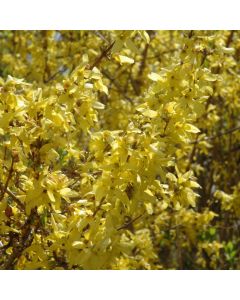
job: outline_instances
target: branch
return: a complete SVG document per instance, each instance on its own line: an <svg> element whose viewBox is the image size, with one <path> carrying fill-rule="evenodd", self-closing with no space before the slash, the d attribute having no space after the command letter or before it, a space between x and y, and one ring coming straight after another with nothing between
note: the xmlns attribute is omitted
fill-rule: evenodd
<svg viewBox="0 0 240 300"><path fill-rule="evenodd" d="M44 83L47 83L54 79L58 74L60 74L64 73L67 69L67 68L65 65L64 67L56 72L52 75L46 80L45 79Z"/></svg>
<svg viewBox="0 0 240 300"><path fill-rule="evenodd" d="M141 80L142 78L143 73L146 65L146 61L149 47L149 43L148 45L147 43L143 51L143 58L140 64L138 75L138 79Z"/></svg>
<svg viewBox="0 0 240 300"><path fill-rule="evenodd" d="M96 35L102 40L107 43L109 43L107 39L97 30L94 31L95 35Z"/></svg>
<svg viewBox="0 0 240 300"><path fill-rule="evenodd" d="M105 197L103 197L99 204L94 212L92 216L94 217L101 208L102 205L105 199Z"/></svg>
<svg viewBox="0 0 240 300"><path fill-rule="evenodd" d="M32 210L32 211L29 217L23 227L24 234L21 241L18 244L13 247L13 251L8 260L4 264L2 269L5 270L10 270L14 269L14 266L17 261L21 256L24 250L28 248L31 245L34 238L34 234L39 226L39 220L35 225L36 220L35 218L37 214L35 210Z"/></svg>
<svg viewBox="0 0 240 300"><path fill-rule="evenodd" d="M129 229L131 232L133 228L132 227L133 223L143 216L145 213L144 211L144 213L140 215L133 219L129 218L130 219L129 221L125 223L121 226L118 228L117 227L117 231L121 230L122 229Z"/></svg>
<svg viewBox="0 0 240 300"><path fill-rule="evenodd" d="M197 142L195 143L194 144L192 151L190 155L188 164L186 170L187 171L189 171L194 159L195 154L197 149ZM197 133L197 137L196 141L198 141L198 137L200 133Z"/></svg>
<svg viewBox="0 0 240 300"><path fill-rule="evenodd" d="M229 34L227 41L226 42L226 47L229 47L233 39L233 37L235 30L231 30L230 36Z"/></svg>
<svg viewBox="0 0 240 300"><path fill-rule="evenodd" d="M96 61L91 64L93 65L90 65L88 69L91 70L95 67L97 67L104 58L107 57L107 56L112 48L115 42L116 41L112 42L105 50L103 50L99 57L95 60Z"/></svg>
<svg viewBox="0 0 240 300"><path fill-rule="evenodd" d="M240 130L240 126L239 126L232 128L224 132L220 133L219 134L208 137L206 137L202 139L196 140L190 143L191 144L195 144L200 142L203 141L213 140L222 136L230 134L236 131Z"/></svg>
<svg viewBox="0 0 240 300"><path fill-rule="evenodd" d="M117 89L128 101L133 102L133 100L126 95L123 89L115 79L115 78L112 77L107 70L101 70L102 74L107 77L110 81L110 82L114 84L114 85Z"/></svg>
<svg viewBox="0 0 240 300"><path fill-rule="evenodd" d="M53 256L57 265L65 269L66 270L68 269L68 265L64 258L62 257L58 257L56 251L53 251Z"/></svg>
<svg viewBox="0 0 240 300"><path fill-rule="evenodd" d="M13 170L14 161L14 157L12 157L12 160L10 168L6 182L2 190L2 193L0 197L0 201L2 201L6 192L7 191L9 182L12 176Z"/></svg>
<svg viewBox="0 0 240 300"><path fill-rule="evenodd" d="M7 194L15 201L22 210L24 210L24 206L21 202L7 186L7 188L5 192ZM0 181L0 189L3 191L4 190L3 185Z"/></svg>
<svg viewBox="0 0 240 300"><path fill-rule="evenodd" d="M7 188L6 193L13 198L13 199L19 206L23 211L25 207L24 206L21 202L13 193L9 188Z"/></svg>

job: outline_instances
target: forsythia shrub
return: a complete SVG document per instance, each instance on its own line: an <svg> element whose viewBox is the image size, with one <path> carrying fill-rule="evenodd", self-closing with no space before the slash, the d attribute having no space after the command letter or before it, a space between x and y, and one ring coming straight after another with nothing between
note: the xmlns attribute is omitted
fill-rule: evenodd
<svg viewBox="0 0 240 300"><path fill-rule="evenodd" d="M236 31L0 31L0 257L0 269L240 269L240 134L240 32Z"/></svg>

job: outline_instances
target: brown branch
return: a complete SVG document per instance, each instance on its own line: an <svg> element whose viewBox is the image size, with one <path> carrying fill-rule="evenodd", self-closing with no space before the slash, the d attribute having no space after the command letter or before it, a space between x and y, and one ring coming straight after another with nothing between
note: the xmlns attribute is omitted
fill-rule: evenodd
<svg viewBox="0 0 240 300"><path fill-rule="evenodd" d="M61 267L66 270L68 269L68 265L64 258L62 257L58 257L57 253L55 252L57 251L53 251L53 256L57 265Z"/></svg>
<svg viewBox="0 0 240 300"><path fill-rule="evenodd" d="M5 263L2 269L5 270L13 270L16 263L21 256L24 250L28 248L31 245L34 238L34 234L39 226L40 224L38 219L36 223L36 217L37 215L36 210L32 210L31 214L22 228L22 229L24 233L22 238L21 241L13 246L13 251L9 258Z"/></svg>
<svg viewBox="0 0 240 300"><path fill-rule="evenodd" d="M142 76L146 65L147 56L149 48L149 44L146 44L146 45L143 51L143 58L140 64L138 75L138 80L142 81L140 80L142 80Z"/></svg>
<svg viewBox="0 0 240 300"><path fill-rule="evenodd" d="M47 83L54 79L58 74L60 74L64 73L67 69L67 68L65 65L63 68L57 71L46 80L45 79L44 83Z"/></svg>
<svg viewBox="0 0 240 300"><path fill-rule="evenodd" d="M197 143L194 143L194 145L190 155L188 164L186 170L187 171L190 169L191 165L193 162L194 158L197 148ZM196 142L198 139L198 137L200 133L197 133L197 137Z"/></svg>
<svg viewBox="0 0 240 300"><path fill-rule="evenodd" d="M25 207L24 206L21 202L13 193L9 188L7 188L6 192L9 196L13 197L12 198L18 205L23 211Z"/></svg>
<svg viewBox="0 0 240 300"><path fill-rule="evenodd" d="M100 209L105 199L105 197L103 197L99 204L94 212L92 216L94 217Z"/></svg>
<svg viewBox="0 0 240 300"><path fill-rule="evenodd" d="M133 100L126 95L123 89L115 79L115 78L112 77L110 73L106 70L103 70L101 71L103 75L107 77L114 86L116 87L117 91L121 93L128 101L133 102Z"/></svg>
<svg viewBox="0 0 240 300"><path fill-rule="evenodd" d="M24 206L21 202L7 186L7 188L5 192L7 194L15 201L22 210L24 210ZM0 188L3 192L4 189L2 184L0 181Z"/></svg>
<svg viewBox="0 0 240 300"><path fill-rule="evenodd" d="M47 34L49 33L46 31L42 31L41 33L43 41L42 47L44 51L44 61L45 59L44 65L44 69L43 82L45 82L46 75L48 77L50 77L50 73L49 60L48 47L49 47L48 38Z"/></svg>
<svg viewBox="0 0 240 300"><path fill-rule="evenodd" d="M6 192L7 192L8 187L10 180L12 176L13 170L14 161L14 157L12 157L12 160L10 168L7 179L3 188L2 189L2 193L0 197L0 201L2 201Z"/></svg>
<svg viewBox="0 0 240 300"><path fill-rule="evenodd" d="M228 130L224 132L208 137L206 137L202 139L196 140L190 143L191 144L195 144L200 142L205 141L213 140L222 136L230 134L236 131L240 130L240 126L236 126L238 127L231 128Z"/></svg>
<svg viewBox="0 0 240 300"><path fill-rule="evenodd" d="M131 225L133 225L133 223L143 216L145 213L144 211L144 213L140 215L133 219L129 219L131 220L127 222L118 228L117 227L117 231L121 230L122 229L132 229Z"/></svg>
<svg viewBox="0 0 240 300"><path fill-rule="evenodd" d="M112 42L105 50L104 49L98 58L97 56L97 59L90 65L88 69L91 70L95 67L96 67L100 64L103 59L107 57L113 46L115 42L116 41Z"/></svg>
<svg viewBox="0 0 240 300"><path fill-rule="evenodd" d="M97 30L95 30L94 33L96 35L102 40L107 43L109 43L107 39Z"/></svg>
<svg viewBox="0 0 240 300"><path fill-rule="evenodd" d="M230 36L229 34L227 41L226 42L226 47L229 47L233 39L233 37L235 30L231 30Z"/></svg>

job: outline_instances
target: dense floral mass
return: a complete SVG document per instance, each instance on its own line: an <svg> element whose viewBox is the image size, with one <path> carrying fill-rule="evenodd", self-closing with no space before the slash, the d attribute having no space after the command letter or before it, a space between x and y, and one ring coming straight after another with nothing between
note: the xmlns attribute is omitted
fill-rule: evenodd
<svg viewBox="0 0 240 300"><path fill-rule="evenodd" d="M240 268L240 174L239 170L240 154L240 31L0 31L0 269L236 269Z"/></svg>

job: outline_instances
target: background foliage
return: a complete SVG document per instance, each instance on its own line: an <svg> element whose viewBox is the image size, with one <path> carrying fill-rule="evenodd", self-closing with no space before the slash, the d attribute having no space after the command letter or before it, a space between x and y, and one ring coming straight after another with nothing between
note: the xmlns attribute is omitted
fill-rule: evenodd
<svg viewBox="0 0 240 300"><path fill-rule="evenodd" d="M238 31L0 31L0 164L0 265L2 269L238 269L240 265L239 217L240 213L239 154L240 79L239 75L240 35Z"/></svg>

